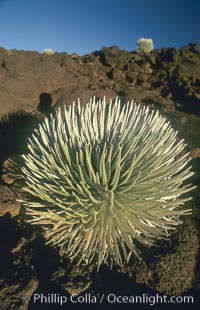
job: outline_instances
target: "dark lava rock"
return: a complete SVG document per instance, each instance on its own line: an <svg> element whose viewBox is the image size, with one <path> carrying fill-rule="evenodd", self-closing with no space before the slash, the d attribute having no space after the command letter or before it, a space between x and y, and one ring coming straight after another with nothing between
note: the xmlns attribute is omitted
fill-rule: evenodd
<svg viewBox="0 0 200 310"><path fill-rule="evenodd" d="M189 288L191 293L200 288L199 261L199 227L197 223L200 218L198 205L200 201L199 190L200 181L199 170L200 128L199 124L200 108L200 48L192 43L178 50L171 48L152 51L149 55L140 55L135 52L122 51L118 46L104 47L99 51L82 56L59 53L52 55L46 55L33 51L27 52L0 48L0 233L1 240L0 263L0 298L2 309L27 309L29 300L23 300L23 296L30 296L35 292L51 291L65 294L91 292L98 293L114 291L122 295L145 292L158 292L169 295L184 294ZM115 267L110 271L105 265L97 272L94 268L78 267L70 265L66 258L61 256L55 248L45 244L45 240L41 236L41 230L28 224L19 203L15 202L23 193L19 167L13 167L12 160L21 165L21 154L26 152L28 138L42 120L60 106L67 105L80 98L82 102L88 101L90 97L114 99L117 94L123 101L133 99L142 105L149 105L152 109L156 108L170 120L173 127L179 130L179 138L185 138L188 150L193 158L192 164L196 173L193 178L194 184L198 186L194 194L193 208L195 212L195 220L188 219L185 223L171 239L171 245L161 244L157 252L153 251L146 255L142 262L134 262L122 269Z"/></svg>
<svg viewBox="0 0 200 310"><path fill-rule="evenodd" d="M188 45L178 50L173 48L166 48L152 51L150 55L140 55L135 52L129 52L122 50L117 46L110 47L104 47L100 50L83 56L73 55L69 55L66 53L56 53L52 55L41 54L34 51L28 51L6 50L0 47L0 116L20 110L28 112L32 112L37 109L39 98L42 93L55 93L59 88L63 88L66 94L65 103L69 104L73 100L79 97L83 100L87 100L92 96L103 97L105 94L109 100L118 95L122 96L122 87L126 89L125 95L139 100L144 98L145 90L148 89L148 97L152 92L152 96L156 95L161 97L161 106L167 109L169 104L166 98L166 93L169 94L175 109L184 112L200 115L200 90L200 78L199 74L200 70L200 48L195 44L191 43Z"/></svg>
<svg viewBox="0 0 200 310"><path fill-rule="evenodd" d="M172 244L168 251L165 255L161 255L154 261L148 264L148 263L143 262L137 267L135 272L136 282L141 283L145 283L152 288L159 292L164 293L168 295L179 295L184 293L193 286L196 280L197 258L199 247L198 233L198 229L196 223L188 220L185 225L180 226L179 231L176 235L174 239L171 240Z"/></svg>

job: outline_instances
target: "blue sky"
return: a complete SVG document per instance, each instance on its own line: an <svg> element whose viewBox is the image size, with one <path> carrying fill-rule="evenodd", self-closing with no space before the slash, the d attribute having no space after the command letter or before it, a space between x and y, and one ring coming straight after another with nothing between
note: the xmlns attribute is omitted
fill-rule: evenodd
<svg viewBox="0 0 200 310"><path fill-rule="evenodd" d="M168 47L174 46L178 48L195 41L200 45L200 0L100 0L102 1L91 0L0 0L0 46L8 49L31 50L36 50L41 52L46 48L51 48L59 52L65 51L70 54L75 52L81 55L96 50L100 50L102 46L106 46L119 45L121 49L125 49L131 51L135 50L138 38L153 38L155 48Z"/></svg>

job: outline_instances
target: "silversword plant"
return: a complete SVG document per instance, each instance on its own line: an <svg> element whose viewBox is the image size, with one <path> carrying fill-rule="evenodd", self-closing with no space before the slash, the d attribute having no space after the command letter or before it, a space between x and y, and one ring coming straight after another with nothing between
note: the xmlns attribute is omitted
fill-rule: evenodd
<svg viewBox="0 0 200 310"><path fill-rule="evenodd" d="M43 50L43 53L47 55L54 55L55 53L55 51L54 50L50 48L47 48Z"/></svg>
<svg viewBox="0 0 200 310"><path fill-rule="evenodd" d="M177 137L177 132L171 127L170 122L157 111L150 111L148 107L141 107L132 101L122 105L118 99L107 104L105 98L97 102L94 97L84 106L73 103L67 110L66 106L45 119L29 140L28 154L23 156L24 166L22 170L25 183L24 190L28 193L27 198L22 201L30 218L31 223L43 226L46 238L54 245L59 245L71 260L77 259L86 263L96 260L98 268L102 263L122 265L128 261L132 255L139 255L138 242L149 247L157 239L165 238L169 231L182 222L179 217L190 213L183 204L191 198L181 196L192 189L192 185L182 184L193 174L188 166L190 158L184 151L185 145L183 140L179 141Z"/></svg>
<svg viewBox="0 0 200 310"><path fill-rule="evenodd" d="M140 38L137 42L137 46L136 51L141 54L143 53L148 54L152 51L154 47L153 44L153 40L149 38Z"/></svg>

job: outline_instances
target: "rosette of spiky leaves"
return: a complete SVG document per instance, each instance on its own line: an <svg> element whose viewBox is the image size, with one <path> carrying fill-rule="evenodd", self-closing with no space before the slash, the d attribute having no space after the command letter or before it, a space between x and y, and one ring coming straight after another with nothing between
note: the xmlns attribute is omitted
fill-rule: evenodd
<svg viewBox="0 0 200 310"><path fill-rule="evenodd" d="M99 268L102 263L115 263L121 265L128 261L132 253L138 255L138 250L136 244L141 243L148 246L152 244L154 240L164 238L169 230L181 222L179 217L191 213L182 206L189 199L181 196L192 189L191 185L186 185L182 183L193 174L187 164L189 160L188 155L183 152L185 146L183 140L179 141L176 133L167 120L156 111L150 111L148 107L141 108L132 101L121 106L119 98L107 104L105 99L96 102L95 97L82 108L79 102L53 114L42 123L29 140L28 154L23 157L25 162L22 170L25 181L24 190L30 195L23 202L32 223L42 225L45 230L45 235L49 242L60 246L72 260L76 258L81 261L88 263L95 258Z"/></svg>

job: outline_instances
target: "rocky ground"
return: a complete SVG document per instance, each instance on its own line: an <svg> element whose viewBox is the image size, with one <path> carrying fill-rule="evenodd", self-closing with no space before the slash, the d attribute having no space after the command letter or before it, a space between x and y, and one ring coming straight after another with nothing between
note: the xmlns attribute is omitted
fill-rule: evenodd
<svg viewBox="0 0 200 310"><path fill-rule="evenodd" d="M168 48L153 51L148 55L140 55L135 52L129 52L121 50L116 45L110 48L106 47L84 56L70 55L63 53L56 53L52 56L39 53L0 49L0 310L15 309L23 310L28 309L40 309L33 301L33 293L53 293L60 294L69 298L70 294L92 294L98 297L102 294L115 293L119 295L154 294L158 293L170 295L192 295L198 300L200 292L200 285L199 224L200 214L199 210L200 198L199 189L200 183L200 48L195 44L190 44L180 49ZM191 153L193 169L196 173L191 181L198 187L193 191L194 199L188 204L193 208L193 213L183 224L171 238L145 254L143 261L133 261L127 266L120 268L115 267L110 271L105 265L98 273L93 266L88 267L71 265L66 258L61 256L57 250L50 245L46 245L40 228L32 227L27 221L24 211L16 200L23 195L19 170L13 167L12 160L21 165L21 154L25 152L28 137L43 118L55 109L64 104L69 104L79 97L83 102L94 96L102 98L113 99L117 95L124 101L134 98L136 102L149 105L153 108L159 109L171 122L174 128L178 129L180 137L185 139L187 143L187 149ZM66 309L54 304L48 305L43 304L42 309ZM112 305L113 309L120 305Z"/></svg>

